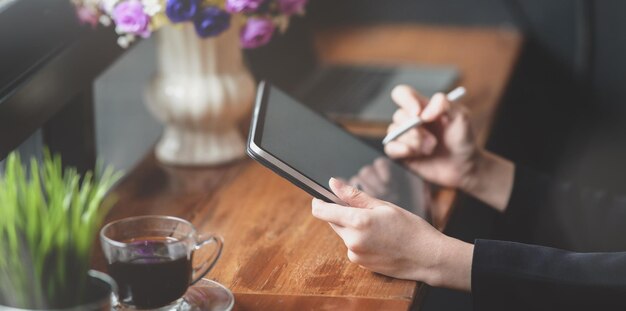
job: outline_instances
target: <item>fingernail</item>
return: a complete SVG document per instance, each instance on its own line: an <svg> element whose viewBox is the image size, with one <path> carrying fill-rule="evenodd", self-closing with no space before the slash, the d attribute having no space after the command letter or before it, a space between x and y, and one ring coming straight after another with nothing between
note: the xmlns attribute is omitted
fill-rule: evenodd
<svg viewBox="0 0 626 311"><path fill-rule="evenodd" d="M337 187L340 188L342 188L346 185L341 181L333 177L331 177L329 181L329 184L333 184Z"/></svg>
<svg viewBox="0 0 626 311"><path fill-rule="evenodd" d="M311 213L316 216L319 210L319 203L317 198L314 198L312 201L311 208Z"/></svg>

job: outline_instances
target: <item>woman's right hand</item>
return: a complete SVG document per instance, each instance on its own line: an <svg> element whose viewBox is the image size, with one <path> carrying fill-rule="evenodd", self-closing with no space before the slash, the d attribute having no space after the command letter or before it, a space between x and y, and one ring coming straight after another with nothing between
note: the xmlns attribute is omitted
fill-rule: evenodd
<svg viewBox="0 0 626 311"><path fill-rule="evenodd" d="M476 169L478 160L480 156L470 124L467 110L457 104L453 106L442 93L437 93L429 100L407 85L399 85L394 88L391 95L393 100L400 108L393 114L393 122L388 129L388 133L418 116L426 123L422 126L412 129L385 146L385 152L391 158L403 160L410 169L429 181L443 186L464 189L469 184Z"/></svg>
<svg viewBox="0 0 626 311"><path fill-rule="evenodd" d="M419 115L425 125L410 130L385 146L385 152L390 158L403 160L408 168L430 182L447 187L458 188L501 211L505 210L513 187L514 163L477 147L469 120L468 110L458 104L452 105L442 93L436 94L429 100L407 85L399 85L392 92L392 98L399 107L393 117L393 123L389 126L388 133Z"/></svg>

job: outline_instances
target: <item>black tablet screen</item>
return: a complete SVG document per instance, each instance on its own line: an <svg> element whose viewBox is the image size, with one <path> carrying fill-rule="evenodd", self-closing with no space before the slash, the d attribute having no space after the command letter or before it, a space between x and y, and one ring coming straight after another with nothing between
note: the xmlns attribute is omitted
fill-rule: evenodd
<svg viewBox="0 0 626 311"><path fill-rule="evenodd" d="M330 177L340 178L361 189L371 195L396 204L421 215L426 196L424 184L420 178L407 170L399 164L389 159L382 153L292 98L276 88L271 87L266 97L259 118L263 120L259 124L256 143L264 150L325 188L329 190L328 183Z"/></svg>

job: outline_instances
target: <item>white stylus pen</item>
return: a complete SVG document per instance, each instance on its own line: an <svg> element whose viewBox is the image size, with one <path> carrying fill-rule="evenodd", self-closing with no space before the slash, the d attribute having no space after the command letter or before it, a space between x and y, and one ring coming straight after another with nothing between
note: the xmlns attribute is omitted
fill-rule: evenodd
<svg viewBox="0 0 626 311"><path fill-rule="evenodd" d="M423 123L423 120L417 116L412 120L388 134L386 136L382 141L383 145L385 145L390 142L394 140L412 128L418 126ZM450 92L446 96L448 101L453 102L463 97L466 93L466 89L462 86L456 88Z"/></svg>

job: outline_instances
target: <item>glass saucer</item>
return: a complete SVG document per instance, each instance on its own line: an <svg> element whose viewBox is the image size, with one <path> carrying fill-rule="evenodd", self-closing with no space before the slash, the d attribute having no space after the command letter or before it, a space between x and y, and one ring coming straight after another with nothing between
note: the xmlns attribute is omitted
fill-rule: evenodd
<svg viewBox="0 0 626 311"><path fill-rule="evenodd" d="M233 309L234 303L234 297L230 290L219 283L208 279L202 279L189 288L183 297L183 303L179 306L178 310L185 311L229 311Z"/></svg>
<svg viewBox="0 0 626 311"><path fill-rule="evenodd" d="M230 290L217 282L207 279L202 279L187 290L183 297L165 306L154 309L150 309L152 311L232 311L234 304L234 297ZM129 311L148 310L148 309L137 309L132 306L117 303L116 295L112 295L111 305L115 307L111 310L120 311Z"/></svg>

